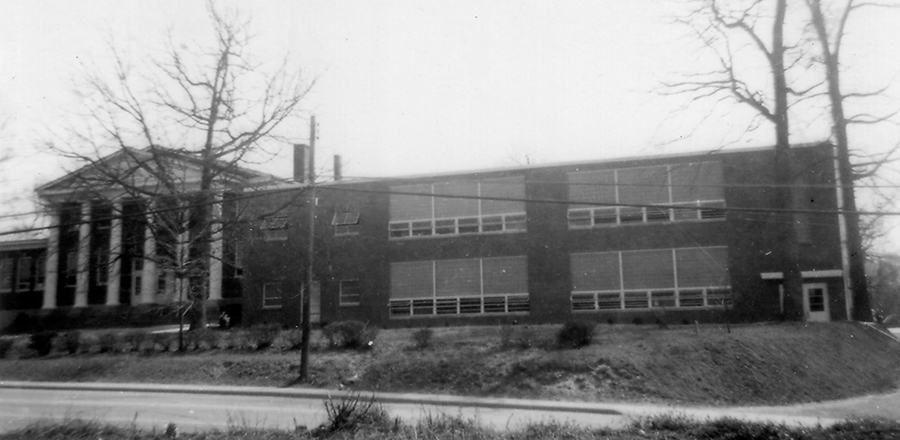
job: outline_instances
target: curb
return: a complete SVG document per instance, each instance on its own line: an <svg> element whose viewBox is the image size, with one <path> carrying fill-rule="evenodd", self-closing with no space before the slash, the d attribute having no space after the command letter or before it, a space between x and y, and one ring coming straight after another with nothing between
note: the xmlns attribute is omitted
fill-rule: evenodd
<svg viewBox="0 0 900 440"><path fill-rule="evenodd" d="M0 389L67 390L86 391L126 392L221 395L320 399L324 400L358 395L365 399L372 395L380 403L424 405L431 406L451 405L465 407L515 409L538 411L571 412L605 415L625 415L625 413L605 405L579 402L567 402L498 398L488 398L419 394L384 393L368 391L312 389L308 388L281 388L152 384L108 383L40 382L13 381L0 381Z"/></svg>

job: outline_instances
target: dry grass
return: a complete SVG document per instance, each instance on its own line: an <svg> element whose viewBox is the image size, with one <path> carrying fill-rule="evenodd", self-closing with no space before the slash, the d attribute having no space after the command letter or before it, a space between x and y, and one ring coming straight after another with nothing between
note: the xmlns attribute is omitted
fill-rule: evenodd
<svg viewBox="0 0 900 440"><path fill-rule="evenodd" d="M646 401L709 404L776 404L827 400L895 389L900 377L900 346L851 323L735 326L729 334L720 326L701 326L697 335L692 326L659 329L654 326L598 326L592 345L574 351L553 348L557 326L515 327L511 340L527 339L526 343L505 344L502 327L464 327L435 329L427 350L416 350L411 330L382 330L372 351L329 350L320 336L313 335L319 349L312 351L311 386L335 388L347 377L358 376L357 389L591 401ZM296 378L300 359L297 351L248 350L209 350L186 353L52 355L48 358L0 361L0 376L8 380L128 382L268 386L282 386Z"/></svg>

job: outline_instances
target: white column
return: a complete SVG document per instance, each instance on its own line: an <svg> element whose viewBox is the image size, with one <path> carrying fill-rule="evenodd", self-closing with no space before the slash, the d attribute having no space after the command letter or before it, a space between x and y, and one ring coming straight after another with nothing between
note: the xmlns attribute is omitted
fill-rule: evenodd
<svg viewBox="0 0 900 440"><path fill-rule="evenodd" d="M140 304L154 303L158 285L156 257L156 240L152 229L153 221L153 217L151 213L146 216L147 225L145 229L145 233L143 251L143 263ZM147 202L148 209L153 209L152 203Z"/></svg>
<svg viewBox="0 0 900 440"><path fill-rule="evenodd" d="M88 295L90 272L90 261L91 201L82 202L81 213L81 222L79 226L79 238L77 250L77 262L76 287L74 303L74 307L86 307L88 303Z"/></svg>
<svg viewBox="0 0 900 440"><path fill-rule="evenodd" d="M106 300L106 306L115 306L120 304L121 261L122 247L122 212L123 206L120 200L113 201L109 248L109 261Z"/></svg>
<svg viewBox="0 0 900 440"><path fill-rule="evenodd" d="M45 278L42 309L54 309L56 306L56 298L58 278L59 250L59 234L60 236L59 223L60 218L58 212L53 212L50 216L50 224L45 268Z"/></svg>
<svg viewBox="0 0 900 440"><path fill-rule="evenodd" d="M211 207L211 216L213 220L210 226L211 230L211 234L209 270L209 284L208 300L218 300L222 299L223 253L223 235L221 217L221 206L220 197L216 196L216 202Z"/></svg>

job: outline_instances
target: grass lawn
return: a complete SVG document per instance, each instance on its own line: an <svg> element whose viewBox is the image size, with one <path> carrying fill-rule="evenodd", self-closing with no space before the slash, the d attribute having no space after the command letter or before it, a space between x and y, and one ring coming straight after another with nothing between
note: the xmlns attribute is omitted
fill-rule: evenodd
<svg viewBox="0 0 900 440"><path fill-rule="evenodd" d="M372 351L326 350L320 334L313 335L317 348L311 354L311 383L306 386L337 388L343 379L356 376L354 389L590 401L644 401L701 404L777 404L830 400L896 389L900 375L900 344L853 323L808 324L794 323L733 326L730 333L718 325L684 326L661 329L654 326L598 325L592 345L581 349L556 349L553 342L558 326L516 326L504 344L502 327L460 327L435 329L428 348L414 349L413 329L381 330ZM0 360L0 377L8 380L171 383L226 385L283 386L295 379L299 365L299 351L282 351L277 346L266 350L236 349L197 350L185 353L166 352L64 355L56 352L48 356Z"/></svg>

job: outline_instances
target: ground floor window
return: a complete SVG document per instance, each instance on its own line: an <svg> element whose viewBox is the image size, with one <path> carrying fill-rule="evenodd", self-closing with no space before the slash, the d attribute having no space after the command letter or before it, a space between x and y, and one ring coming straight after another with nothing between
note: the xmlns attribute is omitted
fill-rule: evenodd
<svg viewBox="0 0 900 440"><path fill-rule="evenodd" d="M722 307L729 304L731 300L730 281L727 266L727 247L697 247L686 248L572 254L570 258L573 288L571 302L573 311L670 308Z"/></svg>
<svg viewBox="0 0 900 440"><path fill-rule="evenodd" d="M525 313L529 311L526 256L492 258L404 262L391 264L390 316L395 317L516 313Z"/></svg>
<svg viewBox="0 0 900 440"><path fill-rule="evenodd" d="M356 306L360 304L361 290L359 280L342 280L340 283L339 301L341 306Z"/></svg>
<svg viewBox="0 0 900 440"><path fill-rule="evenodd" d="M263 286L263 308L268 309L281 308L283 305L283 300L282 287L281 283L265 283Z"/></svg>

